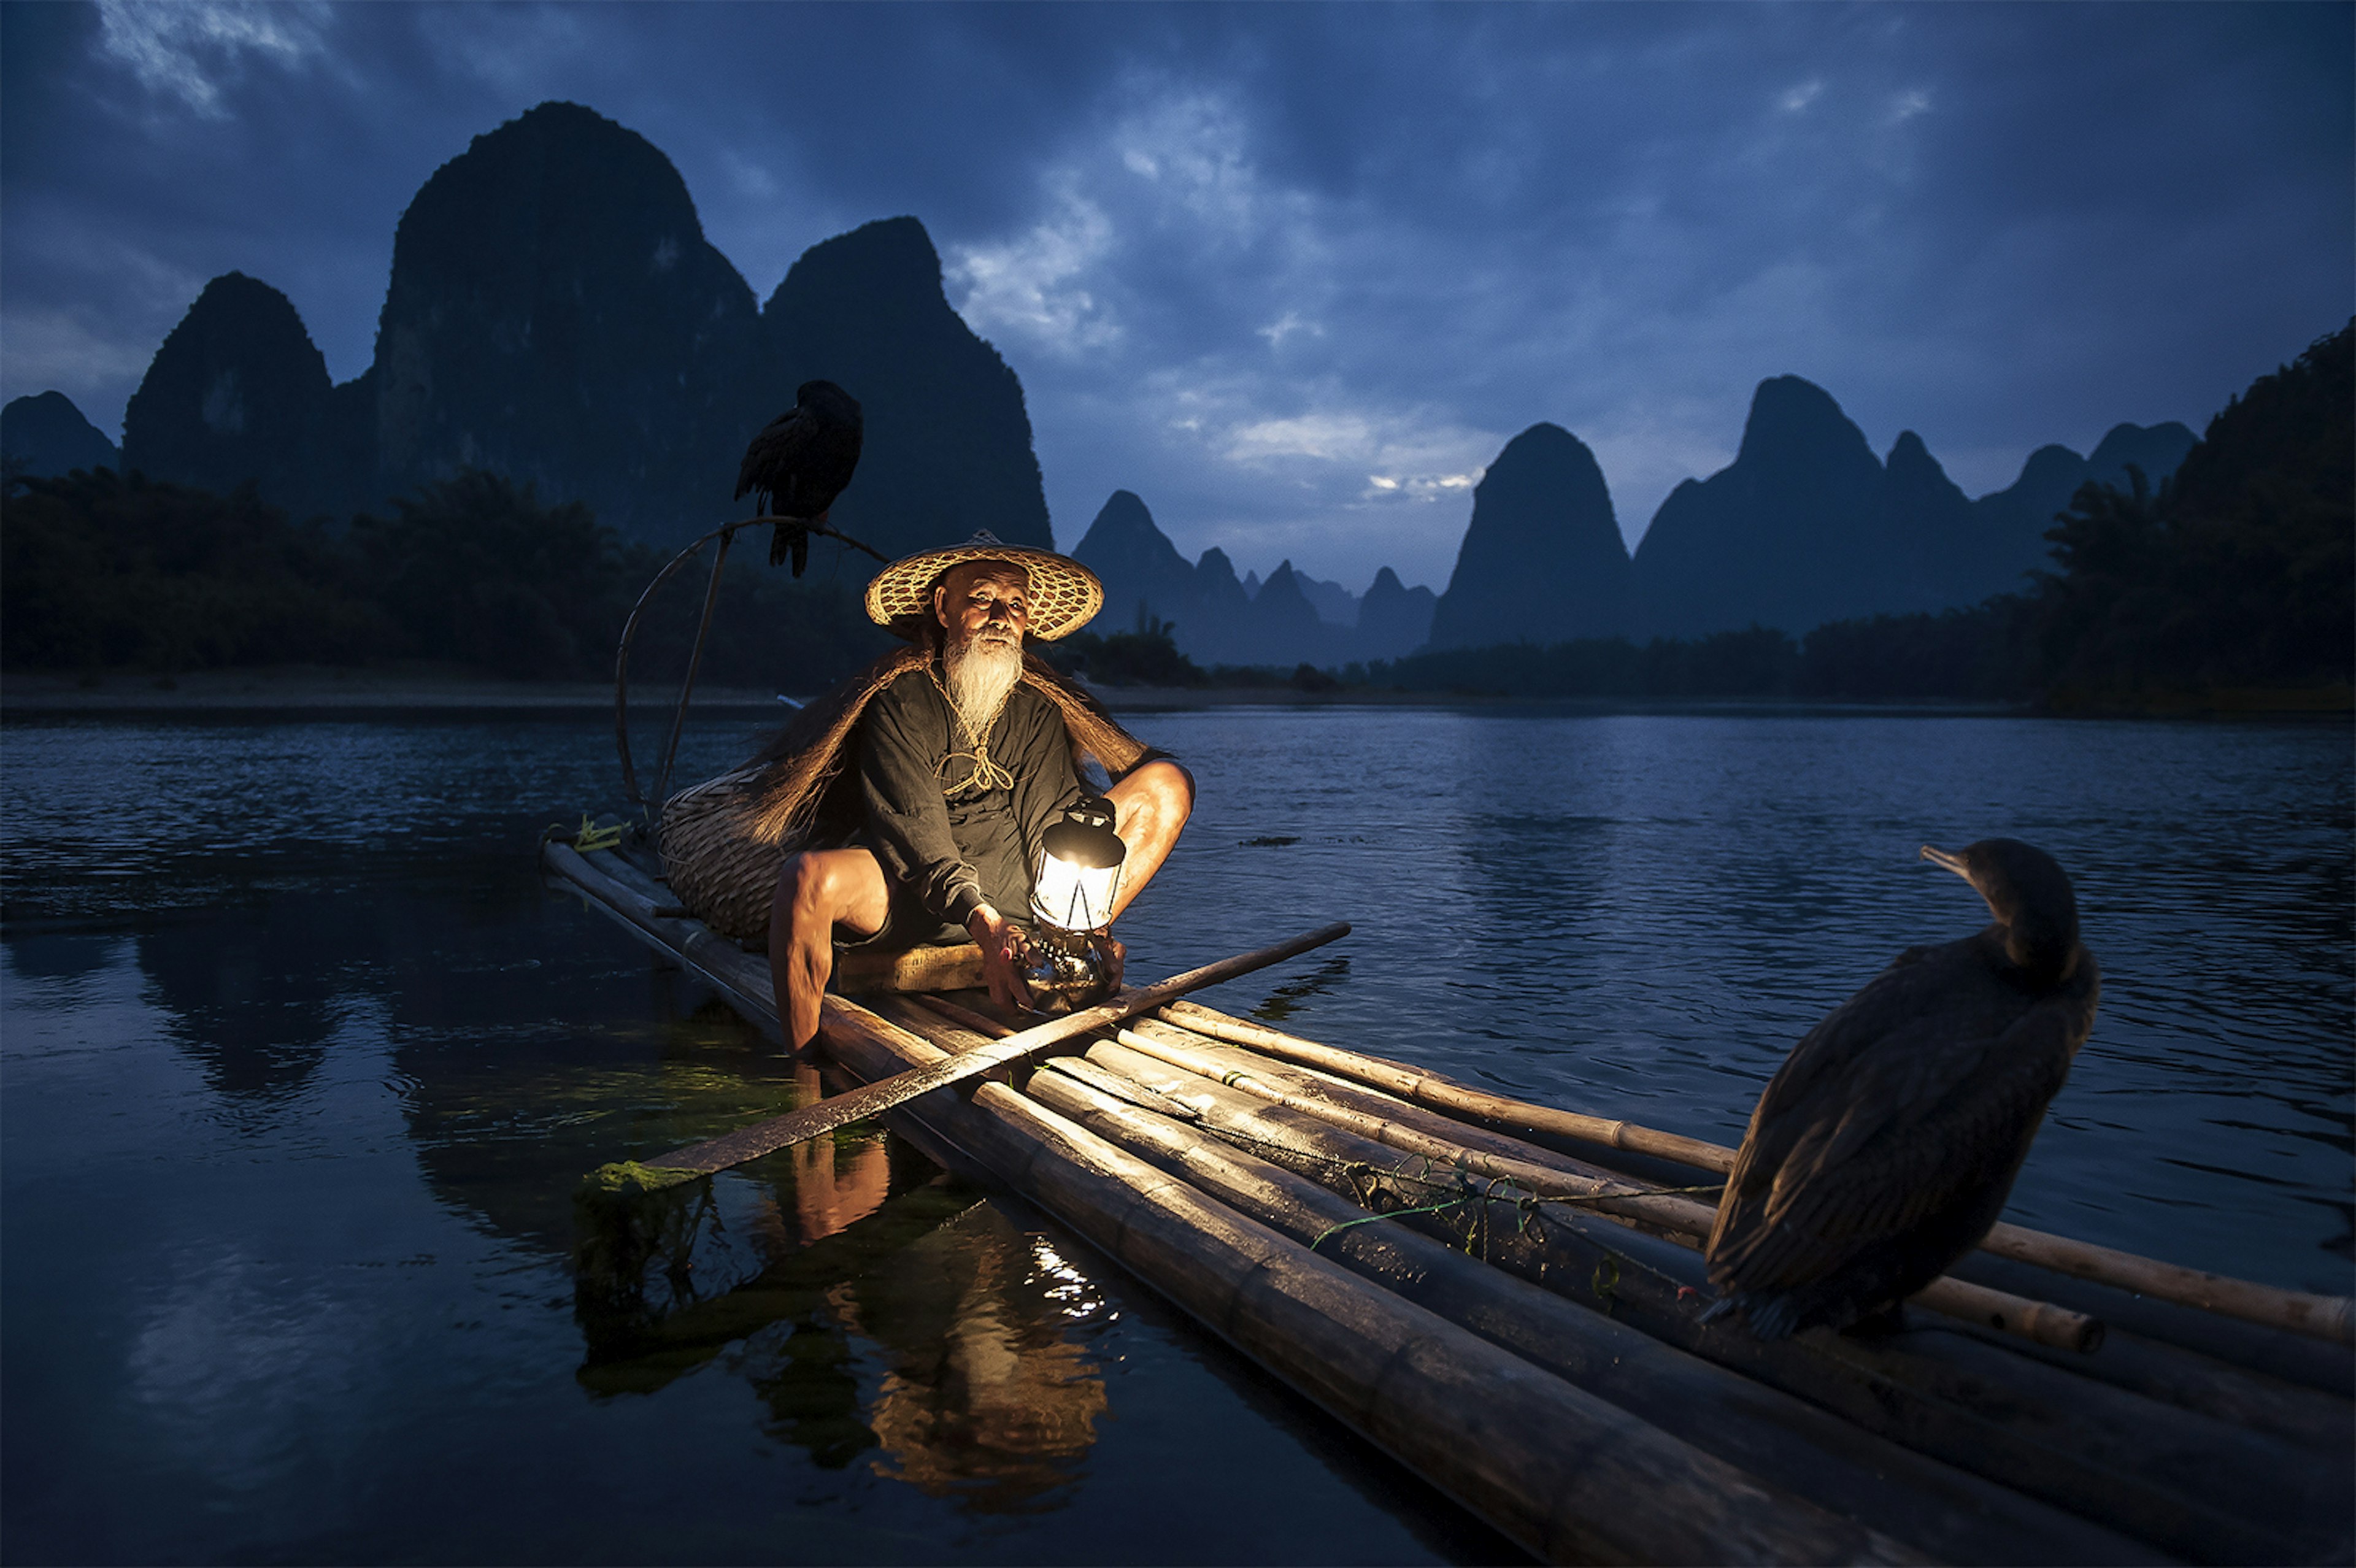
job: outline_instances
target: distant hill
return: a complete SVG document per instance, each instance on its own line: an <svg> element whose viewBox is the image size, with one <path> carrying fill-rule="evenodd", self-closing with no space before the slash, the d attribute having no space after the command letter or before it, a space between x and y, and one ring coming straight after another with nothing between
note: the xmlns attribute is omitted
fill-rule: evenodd
<svg viewBox="0 0 2356 1568"><path fill-rule="evenodd" d="M330 380L325 361L288 298L267 283L233 272L211 281L163 343L125 411L123 453L126 465L153 476L225 495L248 480L258 485L264 500L299 517L333 509L352 492L348 475L335 471Z"/></svg>
<svg viewBox="0 0 2356 1568"><path fill-rule="evenodd" d="M1666 497L1640 542L1633 561L1642 630L1648 635L1689 636L1755 624L1797 633L1822 622L1888 610L1925 608L1904 540L1885 510L1886 474L1859 431L1826 392L1796 376L1764 380L1757 389L1734 463L1706 480L1683 482Z"/></svg>
<svg viewBox="0 0 2356 1568"><path fill-rule="evenodd" d="M609 525L653 540L697 531L723 517L748 430L733 391L758 326L753 292L705 238L685 184L666 156L638 134L574 103L548 102L480 136L434 173L403 212L394 236L391 278L369 376L378 494L391 496L472 464L531 482L544 497L586 502Z"/></svg>
<svg viewBox="0 0 2356 1568"><path fill-rule="evenodd" d="M1075 557L1094 571L1106 586L1105 630L1129 630L1140 616L1158 616L1191 630L1202 615L1195 570L1156 525L1144 501L1133 492L1125 489L1113 492L1072 551Z"/></svg>
<svg viewBox="0 0 2356 1568"><path fill-rule="evenodd" d="M1401 656L1420 644L1428 632L1433 598L1429 589L1406 590L1388 566L1381 569L1363 603L1338 584L1308 578L1285 561L1264 581L1238 581L1226 554L1214 547L1191 566L1155 522L1144 501L1133 492L1119 489L1109 497L1072 552L1107 584L1106 607L1098 623L1098 631L1127 631L1152 619L1171 623L1176 646L1198 664L1332 665Z"/></svg>
<svg viewBox="0 0 2356 1568"><path fill-rule="evenodd" d="M1357 624L1361 600L1337 581L1320 580L1296 571L1296 581L1322 620L1332 625L1347 628Z"/></svg>
<svg viewBox="0 0 2356 1568"><path fill-rule="evenodd" d="M703 234L691 196L668 157L639 135L579 105L551 101L479 136L427 180L400 220L372 365L357 379L334 387L292 304L269 285L232 272L210 283L159 351L126 416L125 461L155 476L223 491L254 479L264 499L300 514L371 508L473 467L530 483L548 502L580 501L630 537L672 545L749 507L730 498L744 446L812 376L839 381L864 404L868 432L861 470L835 509L835 523L890 554L949 541L985 527L1014 543L1049 544L1049 525L1020 383L1000 357L948 308L933 244L913 217L873 223L811 248L764 305Z"/></svg>
<svg viewBox="0 0 2356 1568"><path fill-rule="evenodd" d="M1513 641L1550 642L1624 635L1632 621L1629 561L1601 472L1588 446L1559 426L1541 421L1515 437L1497 455L1474 490L1472 513L1448 589L1438 599L1429 639L1434 647L1476 646Z"/></svg>
<svg viewBox="0 0 2356 1568"><path fill-rule="evenodd" d="M794 404L794 389L804 379L823 377L849 389L862 402L866 433L859 474L832 511L835 525L893 555L961 540L984 528L1006 542L1051 548L1050 522L1022 386L995 349L974 334L947 304L936 248L918 219L904 217L874 222L812 247L798 261L762 310L760 356L750 368L748 389L735 400L744 433L731 437L737 454L759 425ZM730 455L726 475L733 485L735 456Z"/></svg>
<svg viewBox="0 0 2356 1568"><path fill-rule="evenodd" d="M51 390L11 400L0 411L0 454L9 462L11 471L27 477L55 477L77 469L122 468L121 453L63 392Z"/></svg>
<svg viewBox="0 0 2356 1568"><path fill-rule="evenodd" d="M2093 483L2127 489L2129 465L2140 471L2154 489L2173 474L2197 443L2193 432L2174 421L2147 427L2121 422L2106 433L2090 456L2083 457L2065 446L2047 445L2031 453L2012 486L1980 497L1974 505L1981 534L1979 547L1968 562L1957 563L1954 603L1968 603L1992 593L2021 590L2027 573L2052 569L2047 533L2083 484Z"/></svg>

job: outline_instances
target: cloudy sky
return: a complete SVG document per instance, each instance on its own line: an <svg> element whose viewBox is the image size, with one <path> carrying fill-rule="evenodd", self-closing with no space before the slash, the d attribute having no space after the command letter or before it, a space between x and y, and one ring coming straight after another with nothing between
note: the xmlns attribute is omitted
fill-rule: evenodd
<svg viewBox="0 0 2356 1568"><path fill-rule="evenodd" d="M950 301L1023 379L1058 541L1073 544L1112 488L1134 488L1189 555L1215 543L1264 574L1281 558L1360 591L1380 563L1443 587L1483 464L1530 422L1554 420L1595 448L1632 543L1671 486L1730 461L1756 382L1795 372L1830 389L1879 452L1912 427L1973 495L2007 485L2039 443L2089 447L2115 421L2205 421L2229 396L2356 311L2351 9L2342 5L75 5L0 4L0 396L62 389L112 437L152 353L210 275L242 269L290 294L339 380L367 368L398 217L423 181L477 134L549 98L578 101L646 135L680 168L710 237L765 299L803 248L873 218L915 213L942 251Z"/></svg>

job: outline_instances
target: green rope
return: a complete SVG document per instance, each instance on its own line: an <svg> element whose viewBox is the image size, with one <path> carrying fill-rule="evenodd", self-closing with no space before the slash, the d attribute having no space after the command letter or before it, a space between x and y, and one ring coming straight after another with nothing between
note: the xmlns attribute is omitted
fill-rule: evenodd
<svg viewBox="0 0 2356 1568"><path fill-rule="evenodd" d="M625 829L619 825L604 827L595 827L588 814L584 813L580 828L573 846L577 851L584 853L617 848L622 839Z"/></svg>
<svg viewBox="0 0 2356 1568"><path fill-rule="evenodd" d="M589 814L584 812L578 829L571 828L561 823L550 824L541 834L541 843L562 840L571 835L571 847L583 853L618 848L626 829L620 824L601 827L594 825Z"/></svg>
<svg viewBox="0 0 2356 1568"><path fill-rule="evenodd" d="M1335 1223L1328 1228L1309 1243L1309 1250L1314 1252L1322 1242L1338 1232L1379 1221L1406 1217L1409 1215L1438 1212L1459 1205L1467 1200L1463 1196L1429 1206L1380 1213L1372 1213L1359 1218Z"/></svg>
<svg viewBox="0 0 2356 1568"><path fill-rule="evenodd" d="M1381 1220L1439 1212L1460 1207L1472 1200L1512 1202L1516 1210L1516 1235L1529 1236L1542 1210L1550 1203L1573 1208L1627 1197L1723 1194L1724 1182L1686 1187L1640 1189L1634 1192L1547 1197L1518 1191L1518 1185L1504 1176L1482 1179L1477 1191L1469 1168L1461 1163L1451 1168L1458 1195L1430 1205L1368 1215L1330 1226L1308 1244L1312 1251L1336 1232ZM1346 1161L1258 1138L1237 1129L1220 1129L1216 1134L1226 1142L1256 1147L1323 1167L1347 1180L1354 1190L1361 1188L1360 1179L1386 1178L1394 1182L1436 1191L1449 1190L1451 1184L1431 1179L1430 1157L1408 1155L1398 1168L1384 1170L1364 1161ZM1596 1282L1607 1297L1622 1264L1665 1281L1658 1270L1592 1236L1590 1243L1602 1249L1613 1262L1610 1279L1603 1278L1600 1267ZM1484 1254L1488 1226L1481 1222ZM1419 1164L1421 1172L1408 1168Z"/></svg>

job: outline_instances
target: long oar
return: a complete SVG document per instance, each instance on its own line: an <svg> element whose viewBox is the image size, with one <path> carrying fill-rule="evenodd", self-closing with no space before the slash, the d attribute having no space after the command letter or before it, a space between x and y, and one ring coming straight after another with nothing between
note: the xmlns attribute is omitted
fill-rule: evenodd
<svg viewBox="0 0 2356 1568"><path fill-rule="evenodd" d="M932 1091L1037 1055L1074 1038L1114 1025L1191 992L1261 969L1348 934L1348 923L1335 923L1277 944L1209 964L1144 987L1125 989L1105 1003L1030 1028L992 1044L920 1067L644 1162L608 1166L590 1179L602 1187L659 1188L724 1169L880 1114Z"/></svg>

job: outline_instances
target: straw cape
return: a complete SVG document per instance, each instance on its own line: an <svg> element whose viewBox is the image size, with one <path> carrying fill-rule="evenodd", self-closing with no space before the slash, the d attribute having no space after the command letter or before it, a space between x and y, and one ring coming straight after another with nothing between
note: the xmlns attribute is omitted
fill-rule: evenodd
<svg viewBox="0 0 2356 1568"><path fill-rule="evenodd" d="M1017 560L1031 571L1033 604L1031 635L1057 637L1085 623L1101 602L1102 588L1084 566L1047 552L1004 546L982 534L968 544L907 558L881 572L866 592L869 615L914 641L883 656L806 708L749 763L672 795L663 807L656 837L671 889L681 903L720 933L748 944L765 940L782 861L806 846L826 795L843 779L847 744L869 701L901 677L923 669L937 658L936 637L925 635L931 582L951 565L980 559ZM1154 754L1117 723L1094 698L1026 650L1021 680L1055 704L1065 720L1076 763L1091 758L1117 779Z"/></svg>
<svg viewBox="0 0 2356 1568"><path fill-rule="evenodd" d="M953 566L980 560L1003 560L1023 567L1029 575L1030 604L1028 635L1044 641L1055 641L1086 624L1102 606L1104 592L1100 581L1086 566L1056 553L1002 543L985 529L960 545L922 552L900 560L878 573L866 589L864 603L869 618L912 640L931 623L932 588L939 577Z"/></svg>

